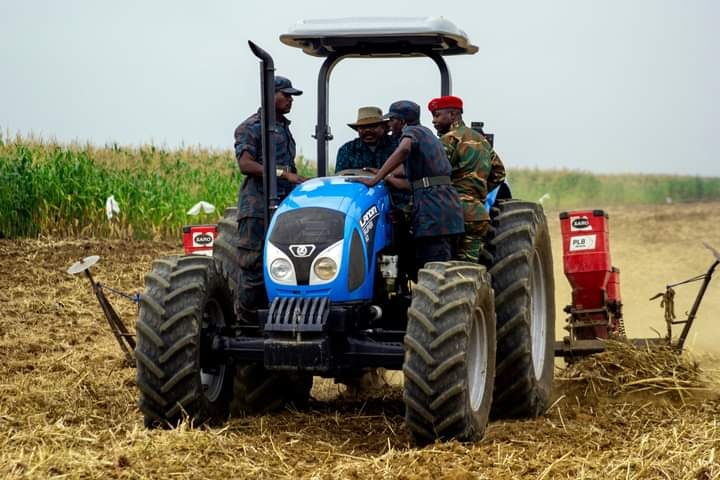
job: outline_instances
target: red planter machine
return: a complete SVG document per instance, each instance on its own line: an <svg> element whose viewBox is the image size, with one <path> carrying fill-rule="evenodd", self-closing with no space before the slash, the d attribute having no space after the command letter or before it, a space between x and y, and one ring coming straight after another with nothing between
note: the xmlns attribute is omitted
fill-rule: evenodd
<svg viewBox="0 0 720 480"><path fill-rule="evenodd" d="M601 210L581 210L560 213L564 272L572 288L572 303L563 309L568 315L566 328L570 334L556 344L556 355L565 357L593 353L604 350L602 340L606 340L614 336L625 337L622 313L622 304L620 290L620 270L612 266L609 242L608 214Z"/></svg>

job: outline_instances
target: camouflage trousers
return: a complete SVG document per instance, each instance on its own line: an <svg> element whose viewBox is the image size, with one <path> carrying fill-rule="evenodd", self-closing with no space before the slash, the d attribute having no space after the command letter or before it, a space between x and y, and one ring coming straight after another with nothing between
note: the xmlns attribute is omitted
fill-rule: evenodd
<svg viewBox="0 0 720 480"><path fill-rule="evenodd" d="M474 222L465 222L465 233L459 243L456 255L457 260L467 261L475 263L479 263L479 255L484 245L484 239L489 227L489 221L478 221Z"/></svg>
<svg viewBox="0 0 720 480"><path fill-rule="evenodd" d="M245 217L238 220L239 242L238 240L239 262L238 278L237 280L236 311L241 322L253 324L257 322L256 315L257 310L268 306L268 301L264 283L263 264L263 257L264 223L263 218Z"/></svg>

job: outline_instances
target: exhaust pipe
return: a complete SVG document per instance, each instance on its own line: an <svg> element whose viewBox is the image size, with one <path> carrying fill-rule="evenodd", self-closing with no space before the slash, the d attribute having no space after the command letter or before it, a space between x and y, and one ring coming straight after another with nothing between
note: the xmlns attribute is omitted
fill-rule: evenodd
<svg viewBox="0 0 720 480"><path fill-rule="evenodd" d="M275 164L275 148L270 136L275 131L276 117L275 113L274 62L271 55L252 41L248 41L249 46L254 55L260 60L261 98L261 134L263 177L264 203L264 217L265 231L267 231L271 218L278 206L277 184Z"/></svg>

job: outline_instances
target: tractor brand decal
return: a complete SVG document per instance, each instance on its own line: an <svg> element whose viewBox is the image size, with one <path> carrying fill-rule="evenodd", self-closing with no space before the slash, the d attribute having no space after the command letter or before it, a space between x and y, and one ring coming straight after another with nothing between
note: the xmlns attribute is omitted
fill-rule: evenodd
<svg viewBox="0 0 720 480"><path fill-rule="evenodd" d="M571 231L578 231L591 230L592 228L589 219L585 216L581 216L577 217L571 217L570 220L571 227Z"/></svg>
<svg viewBox="0 0 720 480"><path fill-rule="evenodd" d="M378 208L373 205L363 214L360 220L360 226L363 232L365 239L366 243L369 242L374 232L374 228L376 224L376 219L379 214Z"/></svg>
<svg viewBox="0 0 720 480"><path fill-rule="evenodd" d="M579 251L590 250L594 250L596 246L596 235L588 235L572 237L571 236L570 240L569 252Z"/></svg>
<svg viewBox="0 0 720 480"><path fill-rule="evenodd" d="M203 232L193 233L193 246L199 247L200 246L211 246L214 240L212 234L207 233Z"/></svg>
<svg viewBox="0 0 720 480"><path fill-rule="evenodd" d="M367 251L368 269L371 269L372 256L377 220L379 213L377 206L373 205L363 214L360 220L360 225L366 244Z"/></svg>
<svg viewBox="0 0 720 480"><path fill-rule="evenodd" d="M298 258L305 258L311 256L315 250L316 246L312 244L301 244L297 245L290 245L289 248L292 255Z"/></svg>

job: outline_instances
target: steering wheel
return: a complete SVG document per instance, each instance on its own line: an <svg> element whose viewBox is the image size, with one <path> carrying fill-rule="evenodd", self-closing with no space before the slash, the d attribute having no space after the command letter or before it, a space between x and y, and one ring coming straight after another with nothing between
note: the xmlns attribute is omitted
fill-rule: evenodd
<svg viewBox="0 0 720 480"><path fill-rule="evenodd" d="M335 173L336 176L373 176L374 174L370 172L363 169L345 169Z"/></svg>

